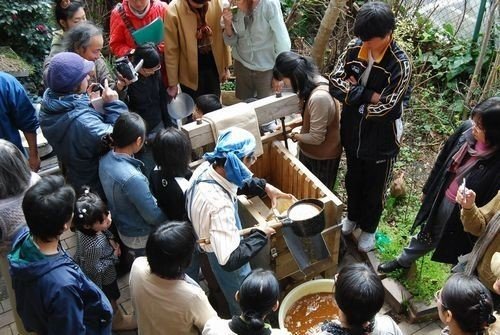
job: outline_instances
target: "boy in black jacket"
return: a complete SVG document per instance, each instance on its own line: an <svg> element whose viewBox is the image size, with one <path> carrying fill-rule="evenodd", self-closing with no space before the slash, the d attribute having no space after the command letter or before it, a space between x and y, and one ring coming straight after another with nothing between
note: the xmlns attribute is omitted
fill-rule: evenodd
<svg viewBox="0 0 500 335"><path fill-rule="evenodd" d="M357 38L351 41L342 55L335 69L330 75L330 93L343 104L341 119L341 142L345 149L347 160L346 183L348 214L343 220L342 232L347 236L358 226L362 229L358 246L359 251L368 252L375 247L375 234L382 211L387 187L392 175L392 168L399 150L402 133L402 102L410 81L411 69L409 58L393 39L393 32L395 28L395 18L389 6L381 2L370 2L364 4L358 13L354 26L354 32Z"/></svg>

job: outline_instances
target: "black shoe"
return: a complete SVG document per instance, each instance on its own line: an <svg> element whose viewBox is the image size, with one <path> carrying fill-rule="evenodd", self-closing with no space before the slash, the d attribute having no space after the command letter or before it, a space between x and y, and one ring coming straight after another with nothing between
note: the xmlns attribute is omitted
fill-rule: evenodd
<svg viewBox="0 0 500 335"><path fill-rule="evenodd" d="M400 264L396 259L383 263L381 263L378 267L378 271L384 273L389 273L399 269L409 269L409 267L405 267Z"/></svg>

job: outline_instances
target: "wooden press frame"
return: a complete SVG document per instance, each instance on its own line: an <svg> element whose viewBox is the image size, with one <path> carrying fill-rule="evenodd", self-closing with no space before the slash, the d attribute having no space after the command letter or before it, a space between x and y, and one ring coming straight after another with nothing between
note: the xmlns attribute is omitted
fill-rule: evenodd
<svg viewBox="0 0 500 335"><path fill-rule="evenodd" d="M311 279L319 275L330 277L336 273L338 261L340 241L340 222L343 206L342 202L315 176L295 157L286 149L282 142L283 136L280 131L261 137L264 152L251 169L257 177L263 178L283 191L292 194L299 199L308 198L317 198L325 203L325 229L321 233L330 254L328 258L312 264L311 271L302 274L288 249L282 236L281 229L273 237L271 243L272 253L277 254L274 258L275 270L278 280L291 277L295 284ZM296 94L284 93L282 97L269 97L250 103L256 112L259 125L300 112L298 99ZM199 124L192 122L181 127L190 139L193 149L215 143L210 125L206 122ZM265 221L265 206L260 202L243 197L239 197L240 205L240 215L253 219L255 224ZM193 167L199 163L195 162Z"/></svg>

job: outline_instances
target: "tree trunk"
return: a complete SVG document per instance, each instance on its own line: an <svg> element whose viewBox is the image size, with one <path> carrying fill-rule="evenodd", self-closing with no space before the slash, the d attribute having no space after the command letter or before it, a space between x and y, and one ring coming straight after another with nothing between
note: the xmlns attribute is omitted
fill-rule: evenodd
<svg viewBox="0 0 500 335"><path fill-rule="evenodd" d="M329 41L330 36L343 9L345 8L347 0L330 0L328 6L322 19L312 47L311 54L312 58L320 70L323 66L324 58L324 54ZM334 50L331 52L335 52Z"/></svg>

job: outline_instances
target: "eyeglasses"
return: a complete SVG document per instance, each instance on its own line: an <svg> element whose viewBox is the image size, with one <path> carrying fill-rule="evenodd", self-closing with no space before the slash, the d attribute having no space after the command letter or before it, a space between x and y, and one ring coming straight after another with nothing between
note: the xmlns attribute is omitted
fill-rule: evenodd
<svg viewBox="0 0 500 335"><path fill-rule="evenodd" d="M161 64L159 64L159 65L153 68L144 68L143 66L142 71L146 74L153 74L161 69Z"/></svg>
<svg viewBox="0 0 500 335"><path fill-rule="evenodd" d="M484 129L482 125L483 124L479 124L481 123L475 121L471 118L472 119L469 119L472 125L473 128L474 126L477 130L484 131Z"/></svg>
<svg viewBox="0 0 500 335"><path fill-rule="evenodd" d="M252 165L256 162L257 158L254 154L250 154L252 155L248 156L250 166L251 165Z"/></svg>
<svg viewBox="0 0 500 335"><path fill-rule="evenodd" d="M448 309L444 303L443 303L441 299L441 295L442 289L439 289L439 290L435 292L434 297L437 303L442 306L445 310L449 310Z"/></svg>

